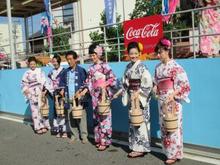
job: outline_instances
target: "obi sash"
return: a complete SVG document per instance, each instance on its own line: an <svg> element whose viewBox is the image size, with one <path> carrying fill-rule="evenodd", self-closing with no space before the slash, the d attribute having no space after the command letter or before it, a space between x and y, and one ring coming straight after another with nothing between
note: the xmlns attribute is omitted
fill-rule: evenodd
<svg viewBox="0 0 220 165"><path fill-rule="evenodd" d="M106 84L106 80L104 79L100 79L96 80L93 84L93 88L97 88L102 86Z"/></svg>
<svg viewBox="0 0 220 165"><path fill-rule="evenodd" d="M40 85L42 83L40 83L36 81L32 81L34 82L30 82L28 83L30 88L33 87Z"/></svg>
<svg viewBox="0 0 220 165"><path fill-rule="evenodd" d="M174 81L170 78L163 78L165 79L160 79L158 84L158 88L159 92L162 91L166 91L170 89L174 89Z"/></svg>
<svg viewBox="0 0 220 165"><path fill-rule="evenodd" d="M129 79L129 89L132 90L138 90L140 88L141 84L141 80L139 79Z"/></svg>

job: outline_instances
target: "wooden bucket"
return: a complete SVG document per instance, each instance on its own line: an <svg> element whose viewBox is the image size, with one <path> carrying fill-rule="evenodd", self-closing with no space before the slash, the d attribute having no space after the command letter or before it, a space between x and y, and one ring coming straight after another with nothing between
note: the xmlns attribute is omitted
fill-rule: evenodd
<svg viewBox="0 0 220 165"><path fill-rule="evenodd" d="M65 117L63 116L65 116L64 111L64 98L61 98L61 100L59 103L59 97L58 99L59 95L56 95L55 98L55 107L57 116Z"/></svg>
<svg viewBox="0 0 220 165"><path fill-rule="evenodd" d="M40 112L43 117L48 117L49 115L49 107L48 100L46 96L42 96L41 99Z"/></svg>
<svg viewBox="0 0 220 165"><path fill-rule="evenodd" d="M76 100L77 99L73 98L73 104L72 111L72 115L73 119L81 119L83 114L83 110L84 110L82 106L80 104L76 105Z"/></svg>
<svg viewBox="0 0 220 165"><path fill-rule="evenodd" d="M170 111L166 110L168 109L167 106L169 105L165 104L163 107L163 112L165 113L164 120L164 125L167 132L171 132L171 133L176 131L178 127L178 118L176 114L175 113L175 101L173 101L172 104L172 110Z"/></svg>
<svg viewBox="0 0 220 165"><path fill-rule="evenodd" d="M104 116L109 114L110 112L110 102L111 104L110 100L106 99L106 91L103 87L102 90L102 95L101 102L98 103L98 112L99 114Z"/></svg>
<svg viewBox="0 0 220 165"><path fill-rule="evenodd" d="M138 98L134 98L133 94L132 93L131 100L132 101L131 104L130 119L130 121L131 125L135 126L139 126L144 122L144 118L142 110L140 108L140 103Z"/></svg>

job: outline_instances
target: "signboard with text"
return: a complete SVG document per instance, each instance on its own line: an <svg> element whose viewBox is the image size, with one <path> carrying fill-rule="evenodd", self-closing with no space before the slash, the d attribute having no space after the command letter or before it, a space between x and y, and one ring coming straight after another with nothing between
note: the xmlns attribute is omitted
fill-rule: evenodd
<svg viewBox="0 0 220 165"><path fill-rule="evenodd" d="M159 41L163 36L163 27L162 16L160 15L155 15L151 16L135 19L127 21L124 22L124 42L126 49L128 44L128 43L133 41L138 42L141 46L142 53L150 53L154 52L154 49L157 44Z"/></svg>

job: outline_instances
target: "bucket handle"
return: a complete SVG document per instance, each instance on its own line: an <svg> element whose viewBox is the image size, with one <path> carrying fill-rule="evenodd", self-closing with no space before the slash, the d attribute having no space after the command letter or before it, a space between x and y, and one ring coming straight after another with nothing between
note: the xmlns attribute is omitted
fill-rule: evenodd
<svg viewBox="0 0 220 165"><path fill-rule="evenodd" d="M105 103L106 101L106 92L105 88L101 88L101 103Z"/></svg>
<svg viewBox="0 0 220 165"><path fill-rule="evenodd" d="M167 114L171 112L169 112L167 107L169 103L173 104L172 105L172 107L171 114L174 115L175 113L175 108L176 110L175 105L176 105L175 101L170 101L172 102L166 103L164 103L162 107L163 109L164 114Z"/></svg>
<svg viewBox="0 0 220 165"><path fill-rule="evenodd" d="M64 106L64 97L61 97L61 102L60 104L58 98L59 96L60 95L56 95L55 98L55 103L56 107L63 108Z"/></svg>
<svg viewBox="0 0 220 165"><path fill-rule="evenodd" d="M48 105L48 100L45 95L42 95L41 98L41 107L49 106Z"/></svg>
<svg viewBox="0 0 220 165"><path fill-rule="evenodd" d="M131 102L132 110L134 109L137 110L135 109L140 108L140 105L139 98L134 98L134 94L132 92L131 97Z"/></svg>
<svg viewBox="0 0 220 165"><path fill-rule="evenodd" d="M78 107L79 105L79 99L74 96L73 95L72 101L73 103L73 107Z"/></svg>

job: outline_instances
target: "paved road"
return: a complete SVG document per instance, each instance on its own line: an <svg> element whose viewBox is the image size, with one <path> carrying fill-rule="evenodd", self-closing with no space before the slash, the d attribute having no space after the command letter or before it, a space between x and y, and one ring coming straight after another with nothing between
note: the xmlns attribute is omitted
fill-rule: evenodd
<svg viewBox="0 0 220 165"><path fill-rule="evenodd" d="M94 146L90 143L86 144L82 144L78 142L74 144L70 144L68 139L59 139L53 136L48 133L44 135L35 135L32 130L30 126L6 120L0 118L0 165L66 165L130 165L163 165L164 155L156 153L151 153L142 158L130 159L126 157L128 151L127 147L114 144L107 150L103 152L98 152ZM176 163L178 165L209 165L205 163L184 159L180 162Z"/></svg>

